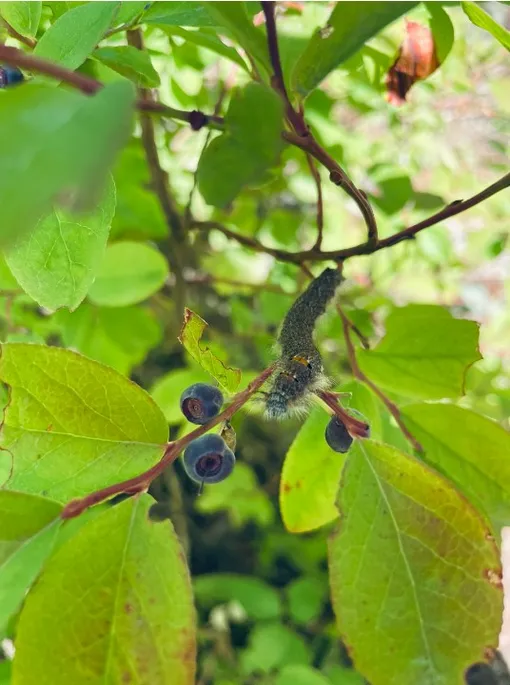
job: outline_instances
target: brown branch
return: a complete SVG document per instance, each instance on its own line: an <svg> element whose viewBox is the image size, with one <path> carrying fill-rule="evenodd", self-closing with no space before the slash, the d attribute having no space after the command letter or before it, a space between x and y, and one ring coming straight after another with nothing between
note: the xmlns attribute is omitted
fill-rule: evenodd
<svg viewBox="0 0 510 685"><path fill-rule="evenodd" d="M203 230L219 230L227 236L248 247L260 252L264 252L273 256L281 261L298 264L308 261L344 261L354 256L369 255L408 239L412 239L419 232L448 218L464 212L510 186L510 173L467 200L454 202L430 217L393 235L378 241L376 245L372 245L367 242L348 248L332 251L322 251L315 248L298 252L288 252L284 250L266 247L258 241L230 230L219 223L211 221L205 222L194 221L191 227Z"/></svg>
<svg viewBox="0 0 510 685"><path fill-rule="evenodd" d="M306 158L317 189L317 238L313 249L321 250L323 235L323 203L322 186L320 174L311 156L307 153Z"/></svg>
<svg viewBox="0 0 510 685"><path fill-rule="evenodd" d="M1 22L6 28L9 35L25 45L31 49L33 49L37 45L37 41L32 38L24 36L18 32L4 19L2 19Z"/></svg>
<svg viewBox="0 0 510 685"><path fill-rule="evenodd" d="M198 427L190 433L174 442L168 443L161 459L158 463L138 476L93 492L84 497L70 501L64 508L61 514L62 519L68 519L76 517L90 507L100 503L120 493L126 493L133 494L147 490L153 480L175 461L188 444L222 422L230 419L270 377L274 370L274 364L266 369L248 385L246 389L235 395L230 405L208 423Z"/></svg>
<svg viewBox="0 0 510 685"><path fill-rule="evenodd" d="M407 439L418 452L422 452L423 448L413 435L410 432L402 421L398 407L361 371L357 361L355 349L350 334L350 322L339 305L337 305L337 310L341 318L344 336L346 343L348 356L352 371L354 377L367 385L379 398L382 401L394 418L400 429Z"/></svg>

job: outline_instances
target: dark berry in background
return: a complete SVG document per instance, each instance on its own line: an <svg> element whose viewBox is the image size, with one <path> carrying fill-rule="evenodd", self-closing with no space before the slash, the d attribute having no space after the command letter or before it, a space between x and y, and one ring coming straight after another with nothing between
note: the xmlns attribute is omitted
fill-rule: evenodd
<svg viewBox="0 0 510 685"><path fill-rule="evenodd" d="M191 442L185 450L183 458L183 464L186 474L193 480L199 483L212 484L220 482L228 477L234 468L235 462L235 455L226 444L224 440L217 434L207 434Z"/></svg>
<svg viewBox="0 0 510 685"><path fill-rule="evenodd" d="M353 439L347 430L345 426L338 417L333 416L326 427L325 438L328 445L335 451L341 453L346 453L352 444Z"/></svg>
<svg viewBox="0 0 510 685"><path fill-rule="evenodd" d="M180 408L187 420L195 424L202 425L206 423L217 415L220 411L223 404L223 396L221 392L217 387L203 383L196 383L185 390L182 394L180 400Z"/></svg>
<svg viewBox="0 0 510 685"><path fill-rule="evenodd" d="M18 68L7 66L0 66L0 88L3 88L18 84L24 81L24 77L22 73Z"/></svg>

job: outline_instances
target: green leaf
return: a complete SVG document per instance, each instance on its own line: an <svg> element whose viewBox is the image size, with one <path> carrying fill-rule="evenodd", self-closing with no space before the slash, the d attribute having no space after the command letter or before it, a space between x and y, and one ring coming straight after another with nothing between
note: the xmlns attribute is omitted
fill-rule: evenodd
<svg viewBox="0 0 510 685"><path fill-rule="evenodd" d="M487 31L503 45L508 50L510 50L510 32L498 23L476 3L472 2L461 2L461 6L465 13L473 24Z"/></svg>
<svg viewBox="0 0 510 685"><path fill-rule="evenodd" d="M431 305L411 305L392 310L386 321L386 335L372 351L360 350L357 355L359 364L363 372L376 384L406 396L427 399L454 397L464 394L465 374L470 365L481 358L478 346L479 325L472 321L455 319L445 308Z"/></svg>
<svg viewBox="0 0 510 685"><path fill-rule="evenodd" d="M497 531L510 523L510 465L508 459L510 452L510 434L494 421L466 409L454 405L442 404L420 404L408 405L402 408L402 417L406 425L425 449L424 460L454 482L471 503L488 516Z"/></svg>
<svg viewBox="0 0 510 685"><path fill-rule="evenodd" d="M312 577L304 576L297 579L285 587L287 596L290 616L297 623L307 623L319 617L326 599L327 589L327 584L324 579Z"/></svg>
<svg viewBox="0 0 510 685"><path fill-rule="evenodd" d="M2 106L0 110L0 202L2 209L1 241L5 242L31 228L53 209L56 199L81 211L91 211L101 196L109 169L118 151L124 144L130 132L135 93L131 83L124 81L110 84L91 97L65 89L52 89L27 83L21 88L14 88L2 94Z"/></svg>
<svg viewBox="0 0 510 685"><path fill-rule="evenodd" d="M52 549L59 527L61 506L56 502L27 494L2 490L0 494L0 634L5 627L8 621L21 605L27 591L34 581Z"/></svg>
<svg viewBox="0 0 510 685"><path fill-rule="evenodd" d="M274 685L330 685L330 681L319 671L306 665L290 665L285 667L279 672Z"/></svg>
<svg viewBox="0 0 510 685"><path fill-rule="evenodd" d="M188 308L185 308L185 312L184 323L179 336L179 340L184 347L199 365L218 381L218 383L230 393L235 392L239 386L241 379L241 370L226 366L209 348L200 344L203 333L208 324L199 316Z"/></svg>
<svg viewBox="0 0 510 685"><path fill-rule="evenodd" d="M18 624L13 682L25 685L40 685L42 672L47 682L53 685L89 685L103 683L136 683L140 685L190 685L194 683L195 659L195 627L190 582L180 545L170 524L152 522L148 517L148 510L153 500L146 494L110 508L84 526L51 556L39 581L28 596Z"/></svg>
<svg viewBox="0 0 510 685"><path fill-rule="evenodd" d="M426 2L426 8L430 15L429 25L432 32L437 56L440 64L442 64L450 52L453 46L455 36L453 24L448 14L445 10L439 3L431 2Z"/></svg>
<svg viewBox="0 0 510 685"><path fill-rule="evenodd" d="M290 664L307 664L310 660L308 647L303 638L286 626L279 623L256 624L250 635L250 643L248 647L242 654L242 668L245 673L259 672L268 673L274 669Z"/></svg>
<svg viewBox="0 0 510 685"><path fill-rule="evenodd" d="M420 685L450 685L463 683L463 672L470 664L479 660L485 646L497 644L502 612L501 574L499 553L492 536L476 512L450 484L422 463L387 445L363 440L351 451L343 474L339 498L341 523L329 546L330 578L334 608L340 633L358 670L371 682L380 685L400 685L405 682ZM373 658L390 654L392 658Z"/></svg>
<svg viewBox="0 0 510 685"><path fill-rule="evenodd" d="M113 25L116 26L120 26L124 24L129 24L139 17L144 14L145 9L149 3L145 1L137 1L127 0L120 3L120 7L114 18Z"/></svg>
<svg viewBox="0 0 510 685"><path fill-rule="evenodd" d="M280 483L280 507L282 519L287 530L296 533L306 532L320 527L338 518L338 511L335 505L339 482L346 455L335 452L327 445L324 435L330 416L322 407L314 407L312 411L299 431L288 451L283 465Z"/></svg>
<svg viewBox="0 0 510 685"><path fill-rule="evenodd" d="M235 91L225 118L226 132L211 141L200 158L197 170L197 178L200 191L208 204L222 208L230 204L244 186L254 184L261 181L270 166L274 164L282 147L281 134L283 119L283 105L276 93L261 83L250 83L245 87ZM218 175L218 169L223 171Z"/></svg>
<svg viewBox="0 0 510 685"><path fill-rule="evenodd" d="M178 1L167 2L159 1L152 4L152 5L144 15L143 19L144 23L177 26L189 26L193 27L210 26L217 26L218 24L204 6L200 2Z"/></svg>
<svg viewBox="0 0 510 685"><path fill-rule="evenodd" d="M73 313L63 310L57 314L61 328L63 341L66 346L77 350L88 357L112 367L121 373L128 375L134 366L143 362L148 352L161 342L162 332L159 323L151 312L138 306L115 308L101 308L84 303Z"/></svg>
<svg viewBox="0 0 510 685"><path fill-rule="evenodd" d="M228 513L232 526L239 527L246 525L249 521L253 521L260 526L268 526L274 519L274 510L267 493L261 489L255 474L251 467L247 464L240 462L236 466L232 474L226 479L212 487L206 487L204 492L196 503L196 509L202 513L209 514L224 510Z"/></svg>
<svg viewBox="0 0 510 685"><path fill-rule="evenodd" d="M0 13L7 23L21 35L35 38L39 25L42 9L42 4L39 0L29 1L17 1L11 2L3 2L0 6Z"/></svg>
<svg viewBox="0 0 510 685"><path fill-rule="evenodd" d="M112 307L125 306L138 303L146 299L158 291L163 285L168 275L168 265L166 259L156 248L142 243L125 241L114 243L108 246L103 260L99 268L95 281L89 291L89 300L98 305Z"/></svg>
<svg viewBox="0 0 510 685"><path fill-rule="evenodd" d="M120 6L120 2L88 2L66 12L44 33L34 50L34 55L59 64L73 70L77 69L91 54L110 26L117 11Z"/></svg>
<svg viewBox="0 0 510 685"><path fill-rule="evenodd" d="M371 38L389 24L415 6L418 2L352 2L350 3L337 3L326 25L316 30L305 50L296 63L292 76L292 87L304 98L335 68L354 54Z"/></svg>
<svg viewBox="0 0 510 685"><path fill-rule="evenodd" d="M64 307L73 310L81 303L94 279L97 267L105 250L111 222L115 212L115 187L112 180L110 180L103 198L94 211L87 215L78 217L62 210L56 210L39 221L36 227L37 234L23 235L5 250L5 256L10 269L23 289L40 305L51 311Z"/></svg>
<svg viewBox="0 0 510 685"><path fill-rule="evenodd" d="M255 27L246 10L245 2L232 2L228 3L208 0L207 2L200 2L209 14L216 25L227 29L229 33L252 58L269 73L270 69L269 57L266 38L263 32Z"/></svg>
<svg viewBox="0 0 510 685"><path fill-rule="evenodd" d="M3 426L3 446L13 455L13 473L7 485L7 489L46 495L61 502L136 475L157 462L162 455L168 434L166 420L148 394L117 372L70 351L59 348L19 343L3 344L0 362L0 379L10 387L10 399Z"/></svg>
<svg viewBox="0 0 510 685"><path fill-rule="evenodd" d="M206 608L222 603L236 601L242 606L249 618L259 621L279 618L282 612L280 597L276 590L258 578L253 576L215 573L215 574L201 575L194 577L194 590L196 598L198 604Z"/></svg>
<svg viewBox="0 0 510 685"><path fill-rule="evenodd" d="M185 39L185 40L207 49L228 59L242 67L244 70L249 72L248 66L236 49L225 44L217 34L211 29L206 29L191 31L178 27L171 26L165 29L166 33L171 36L176 35Z"/></svg>
<svg viewBox="0 0 510 685"><path fill-rule="evenodd" d="M0 661L0 685L11 685L12 681L11 682L12 670L12 662L8 661Z"/></svg>
<svg viewBox="0 0 510 685"><path fill-rule="evenodd" d="M92 56L110 68L134 82L138 86L152 88L160 85L160 79L158 74L152 65L150 57L148 53L131 46L109 46L96 49Z"/></svg>

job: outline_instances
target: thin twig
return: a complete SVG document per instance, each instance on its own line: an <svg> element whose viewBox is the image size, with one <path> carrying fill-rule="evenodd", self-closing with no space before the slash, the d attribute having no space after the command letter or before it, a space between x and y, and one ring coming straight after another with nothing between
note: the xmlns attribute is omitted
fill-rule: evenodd
<svg viewBox="0 0 510 685"><path fill-rule="evenodd" d="M165 470L169 465L173 463L188 444L222 422L231 418L269 378L275 369L273 365L266 369L248 385L246 389L234 396L230 405L223 411L206 424L198 427L193 431L176 441L167 444L163 456L157 464L138 476L119 483L114 484L91 493L83 498L72 500L65 506L61 514L62 519L69 519L78 516L87 509L116 495L122 493L133 494L147 490L153 480Z"/></svg>
<svg viewBox="0 0 510 685"><path fill-rule="evenodd" d="M31 49L33 49L37 45L37 41L33 38L24 36L18 32L4 19L2 19L1 22L5 27L9 35L25 45Z"/></svg>
<svg viewBox="0 0 510 685"><path fill-rule="evenodd" d="M345 313L342 308L343 315L353 333L357 336L361 343L364 349L370 349L370 344L368 339L352 321ZM340 311L340 305L337 305L337 307Z"/></svg>
<svg viewBox="0 0 510 685"><path fill-rule="evenodd" d="M337 310L341 318L348 355L352 371L354 377L367 385L379 398L382 401L394 418L400 429L407 439L418 452L422 452L423 448L414 436L410 432L402 421L398 407L362 372L357 362L355 349L350 334L350 323L340 306L337 305Z"/></svg>
<svg viewBox="0 0 510 685"><path fill-rule="evenodd" d="M454 202L430 217L386 238L379 240L376 245L371 245L367 242L348 248L332 251L322 251L314 248L298 252L290 252L265 246L258 241L230 230L218 222L208 221L204 222L194 221L191 227L202 230L218 230L228 237L256 251L269 254L281 261L298 264L308 261L314 262L330 260L340 262L356 256L369 255L408 239L412 239L419 232L446 219L461 213L473 207L510 186L510 172L497 181L467 200Z"/></svg>
<svg viewBox="0 0 510 685"><path fill-rule="evenodd" d="M313 249L321 250L323 235L323 203L322 186L320 174L311 155L307 154L306 157L311 173L316 185L317 191L317 238Z"/></svg>

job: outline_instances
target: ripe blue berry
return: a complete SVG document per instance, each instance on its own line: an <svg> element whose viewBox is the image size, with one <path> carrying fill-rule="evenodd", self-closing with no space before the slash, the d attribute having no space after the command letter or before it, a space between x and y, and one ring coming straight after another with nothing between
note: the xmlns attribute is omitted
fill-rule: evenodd
<svg viewBox="0 0 510 685"><path fill-rule="evenodd" d="M352 436L348 432L344 424L337 416L333 416L326 427L325 438L328 445L335 451L341 453L346 453L352 444L353 440Z"/></svg>
<svg viewBox="0 0 510 685"><path fill-rule="evenodd" d="M217 415L221 409L224 400L221 392L217 387L203 383L196 383L185 390L182 394L180 400L180 408L187 420L195 424L202 425L206 423Z"/></svg>
<svg viewBox="0 0 510 685"><path fill-rule="evenodd" d="M0 68L0 88L4 88L20 83L24 81L24 77L22 73L17 67L4 66Z"/></svg>
<svg viewBox="0 0 510 685"><path fill-rule="evenodd" d="M184 452L183 461L184 468L187 474L191 479L200 483L211 484L220 482L228 477L234 468L235 462L235 455L227 446L224 440L218 434L207 434L198 438L190 443Z"/></svg>
<svg viewBox="0 0 510 685"><path fill-rule="evenodd" d="M492 668L487 663L479 662L481 663L476 663L469 667L465 673L465 681L467 685L498 685L498 680Z"/></svg>

